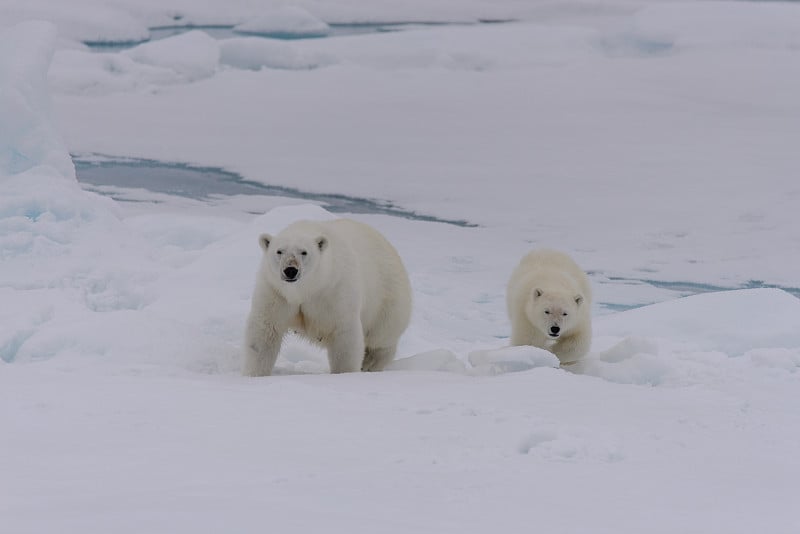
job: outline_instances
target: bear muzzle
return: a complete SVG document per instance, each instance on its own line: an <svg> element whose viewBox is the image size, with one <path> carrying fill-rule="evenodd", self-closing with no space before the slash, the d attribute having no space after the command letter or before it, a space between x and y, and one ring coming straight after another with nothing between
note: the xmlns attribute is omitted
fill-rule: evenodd
<svg viewBox="0 0 800 534"><path fill-rule="evenodd" d="M290 266L283 269L281 275L283 281L290 282L296 282L299 278L299 271L295 266Z"/></svg>
<svg viewBox="0 0 800 534"><path fill-rule="evenodd" d="M552 325L554 326L551 326L548 332L548 335L552 338L558 338L560 334L560 327L556 325Z"/></svg>

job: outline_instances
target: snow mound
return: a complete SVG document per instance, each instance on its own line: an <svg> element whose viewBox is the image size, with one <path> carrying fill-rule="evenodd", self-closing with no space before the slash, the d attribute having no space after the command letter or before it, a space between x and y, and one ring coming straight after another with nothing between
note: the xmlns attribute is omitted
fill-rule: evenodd
<svg viewBox="0 0 800 534"><path fill-rule="evenodd" d="M234 32L270 36L293 37L316 37L327 36L330 32L330 26L300 7L287 5L260 15L234 27Z"/></svg>
<svg viewBox="0 0 800 534"><path fill-rule="evenodd" d="M274 208L265 214L254 219L250 226L260 232L265 232L276 234L293 222L301 219L319 221L324 221L337 219L338 217L319 206L311 204L300 204L302 205L284 206Z"/></svg>
<svg viewBox="0 0 800 534"><path fill-rule="evenodd" d="M221 53L220 60L222 64L242 69L257 70L264 68L296 70L303 70L315 68L333 63L334 59L329 55L302 52L287 44L275 40L257 37L245 37L221 40L219 44Z"/></svg>
<svg viewBox="0 0 800 534"><path fill-rule="evenodd" d="M115 53L100 53L77 50L60 50L55 53L49 75L49 79L53 87L62 93L95 95L121 91L128 91L151 86L185 82L185 77L174 70L161 66L154 66L136 61L127 55Z"/></svg>
<svg viewBox="0 0 800 534"><path fill-rule="evenodd" d="M701 350L717 350L736 357L754 348L790 348L800 346L800 300L779 289L747 289L703 294L674 300L597 318L594 327L596 334L624 337L631 336L666 339L689 343Z"/></svg>
<svg viewBox="0 0 800 534"><path fill-rule="evenodd" d="M773 369L790 373L800 373L800 348L792 349L756 349L749 351L744 355L755 367Z"/></svg>
<svg viewBox="0 0 800 534"><path fill-rule="evenodd" d="M217 69L220 58L220 50L218 42L206 33L198 30L193 30L186 33L152 42L144 43L122 53L139 63L169 69L175 72L185 81L194 81L213 76Z"/></svg>
<svg viewBox="0 0 800 534"><path fill-rule="evenodd" d="M711 293L678 299L599 318L595 321L596 345L611 345L569 368L574 373L598 377L611 382L644 386L679 387L700 384L721 384L737 380L748 380L761 373L783 375L796 373L800 364L800 300L779 289L753 289Z"/></svg>
<svg viewBox="0 0 800 534"><path fill-rule="evenodd" d="M685 385L689 383L681 377L682 370L687 368L686 362L680 361L685 356L673 350L666 350L661 354L658 344L641 338L626 338L602 353L588 355L585 359L570 366L569 370L577 374L599 377L614 383L650 386L675 385ZM691 357L697 356L691 352Z"/></svg>

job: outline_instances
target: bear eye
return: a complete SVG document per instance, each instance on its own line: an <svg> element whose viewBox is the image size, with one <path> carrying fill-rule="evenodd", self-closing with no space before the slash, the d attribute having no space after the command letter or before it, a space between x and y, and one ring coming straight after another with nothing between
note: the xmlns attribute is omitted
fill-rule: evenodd
<svg viewBox="0 0 800 534"><path fill-rule="evenodd" d="M283 253L283 251L281 250L277 250L277 255L282 255Z"/></svg>
<svg viewBox="0 0 800 534"><path fill-rule="evenodd" d="M567 312L563 312L562 315L563 316L568 316L568 313Z"/></svg>
<svg viewBox="0 0 800 534"><path fill-rule="evenodd" d="M545 310L544 313L548 315L550 314L550 311L549 310Z"/></svg>
<svg viewBox="0 0 800 534"><path fill-rule="evenodd" d="M307 251L303 250L301 253L302 256L307 256Z"/></svg>

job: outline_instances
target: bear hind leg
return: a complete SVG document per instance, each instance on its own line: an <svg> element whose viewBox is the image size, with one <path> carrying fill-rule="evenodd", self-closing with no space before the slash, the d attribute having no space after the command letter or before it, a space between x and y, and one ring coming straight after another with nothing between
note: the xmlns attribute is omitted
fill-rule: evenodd
<svg viewBox="0 0 800 534"><path fill-rule="evenodd" d="M396 353L396 345L391 347L376 348L368 347L365 352L365 356L363 362L361 370L366 372L371 371L381 371L393 361Z"/></svg>

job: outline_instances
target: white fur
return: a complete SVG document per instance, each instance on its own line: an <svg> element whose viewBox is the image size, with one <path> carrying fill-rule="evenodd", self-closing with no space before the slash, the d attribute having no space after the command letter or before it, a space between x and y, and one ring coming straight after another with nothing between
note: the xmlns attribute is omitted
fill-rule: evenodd
<svg viewBox="0 0 800 534"><path fill-rule="evenodd" d="M507 289L507 307L512 326L511 345L530 345L549 350L557 356L562 364L572 363L582 358L589 350L591 342L591 287L586 274L569 256L561 252L543 249L531 252L522 259L512 274Z"/></svg>
<svg viewBox="0 0 800 534"><path fill-rule="evenodd" d="M394 247L379 233L368 225L346 219L325 222L297 221L274 237L264 233L259 239L264 254L255 287L250 315L247 322L243 374L251 376L263 376L271 374L286 332L292 330L327 348L330 367L332 373L381 370L394 359L398 340L408 325L411 311L411 289L407 273ZM297 270L296 281L287 281L286 268Z"/></svg>

